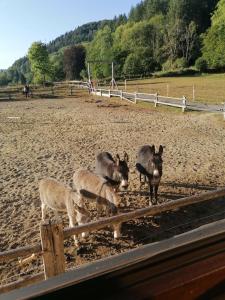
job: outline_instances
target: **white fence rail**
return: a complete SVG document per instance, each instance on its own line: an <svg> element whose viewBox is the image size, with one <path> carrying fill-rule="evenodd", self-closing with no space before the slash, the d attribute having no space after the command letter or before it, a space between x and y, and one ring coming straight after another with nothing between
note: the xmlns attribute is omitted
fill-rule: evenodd
<svg viewBox="0 0 225 300"><path fill-rule="evenodd" d="M156 107L159 105L164 105L179 108L181 108L183 112L187 110L209 112L223 114L224 119L225 121L225 103L220 103L223 105L211 104L206 104L194 101L190 101L184 96L181 98L171 97L159 95L158 93L154 94L143 93L139 92L129 92L122 90L115 90L103 88L96 88L92 86L87 82L81 81L68 81L66 82L70 87L74 86L80 88L88 89L91 94L99 96L109 97L118 97L125 100L135 104L139 101L153 103Z"/></svg>
<svg viewBox="0 0 225 300"><path fill-rule="evenodd" d="M181 108L183 112L187 109L187 102L185 97L179 98L175 98L167 97L156 94L151 94L135 92L134 93L128 92L121 90L114 90L97 88L91 88L91 93L98 96L113 97L118 97L136 104L138 101L154 103L155 107L158 105L165 105L174 107ZM83 85L82 83L82 87L86 87L86 89L88 85Z"/></svg>

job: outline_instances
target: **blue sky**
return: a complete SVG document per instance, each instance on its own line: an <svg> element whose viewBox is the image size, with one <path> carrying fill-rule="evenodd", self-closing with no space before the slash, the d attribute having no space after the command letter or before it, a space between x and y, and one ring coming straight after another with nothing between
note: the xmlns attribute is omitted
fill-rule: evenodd
<svg viewBox="0 0 225 300"><path fill-rule="evenodd" d="M140 0L59 0L0 0L0 69L5 69L12 65L15 60L26 55L29 47L35 41L41 41L46 43L52 40L62 34L88 22L101 20L104 19L111 19L116 15L123 13L127 14L130 10L131 6L135 6Z"/></svg>

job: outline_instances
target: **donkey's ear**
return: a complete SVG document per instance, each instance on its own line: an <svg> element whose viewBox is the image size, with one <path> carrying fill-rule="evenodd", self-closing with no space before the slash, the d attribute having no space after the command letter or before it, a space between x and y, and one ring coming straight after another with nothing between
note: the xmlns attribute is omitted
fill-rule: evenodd
<svg viewBox="0 0 225 300"><path fill-rule="evenodd" d="M128 152L124 152L124 161L127 162L129 161L129 157L127 153Z"/></svg>
<svg viewBox="0 0 225 300"><path fill-rule="evenodd" d="M161 144L159 147L159 154L162 155L163 153L163 146Z"/></svg>
<svg viewBox="0 0 225 300"><path fill-rule="evenodd" d="M120 156L117 154L116 153L116 158L115 159L116 165L119 165L120 160Z"/></svg>
<svg viewBox="0 0 225 300"><path fill-rule="evenodd" d="M151 150L154 155L155 153L155 145L152 145Z"/></svg>

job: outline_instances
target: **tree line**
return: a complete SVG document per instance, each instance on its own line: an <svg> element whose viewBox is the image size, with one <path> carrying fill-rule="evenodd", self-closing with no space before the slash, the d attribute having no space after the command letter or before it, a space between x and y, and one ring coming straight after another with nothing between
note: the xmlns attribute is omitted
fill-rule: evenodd
<svg viewBox="0 0 225 300"><path fill-rule="evenodd" d="M46 45L41 42L36 42L32 44L28 52L28 56L20 59L14 63L12 67L5 71L0 71L0 85L12 82L42 82L48 80L78 79L87 77L86 66L88 61L113 61L115 66L115 72L118 77L140 76L148 76L157 70L169 71L187 68L195 65L198 70L205 71L210 69L223 71L225 64L225 0L144 0L131 9L129 15L121 15L111 20L107 20L86 24L58 38ZM92 75L96 78L106 78L110 76L111 72L110 64L100 63L91 65Z"/></svg>

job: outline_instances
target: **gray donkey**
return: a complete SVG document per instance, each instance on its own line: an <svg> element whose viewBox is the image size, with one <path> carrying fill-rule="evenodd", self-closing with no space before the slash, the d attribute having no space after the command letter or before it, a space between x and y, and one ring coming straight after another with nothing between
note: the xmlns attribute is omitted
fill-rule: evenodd
<svg viewBox="0 0 225 300"><path fill-rule="evenodd" d="M157 204L158 196L158 189L160 182L162 174L162 166L163 162L162 157L163 151L163 147L164 146L160 145L158 153L155 152L155 147L153 144L152 146L148 145L143 145L139 150L137 156L137 160L136 167L140 174L140 182L142 185L141 180L141 176L144 175L144 182L146 182L147 177L150 191L150 195L151 201L149 202L151 206L152 205ZM155 197L155 201L153 203L153 192Z"/></svg>
<svg viewBox="0 0 225 300"><path fill-rule="evenodd" d="M113 158L111 154L107 152L102 152L97 155L96 160L96 167L95 172L105 178L109 184L116 187L116 191L119 187L126 190L128 187L129 182L128 184L129 169L127 164L129 159L128 155L125 151L124 154L124 158L122 161L117 153L115 160Z"/></svg>

